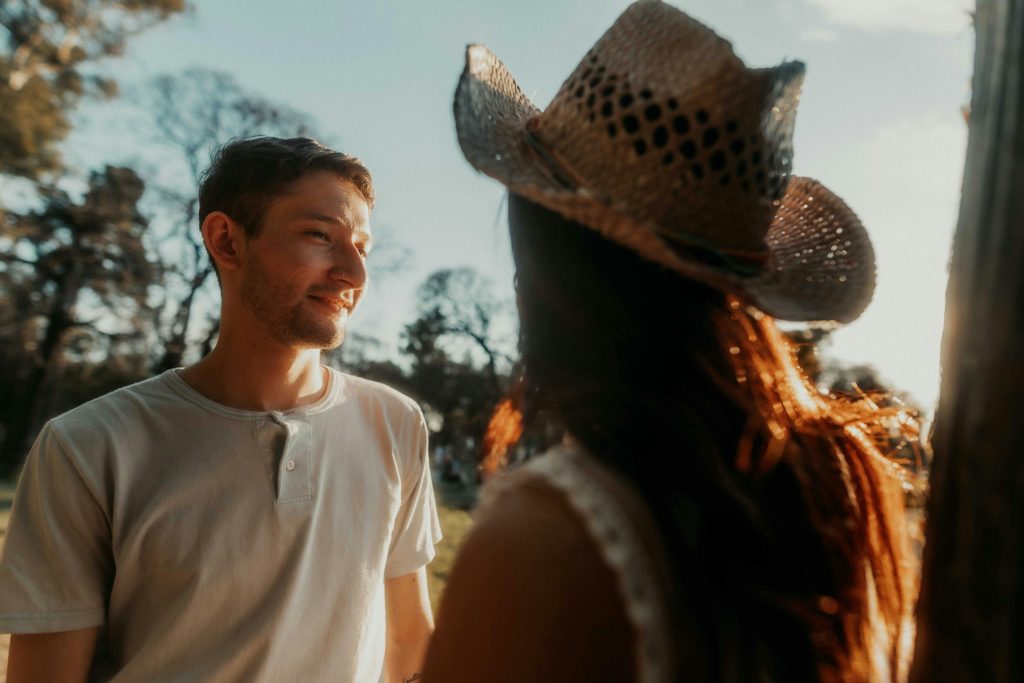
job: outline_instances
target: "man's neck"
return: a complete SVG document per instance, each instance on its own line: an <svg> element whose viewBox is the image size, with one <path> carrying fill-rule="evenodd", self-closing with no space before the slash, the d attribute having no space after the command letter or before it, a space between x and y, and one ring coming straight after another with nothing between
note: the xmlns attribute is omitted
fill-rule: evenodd
<svg viewBox="0 0 1024 683"><path fill-rule="evenodd" d="M320 351L316 349L296 349L278 344L254 344L249 341L222 335L215 349L205 358L181 371L180 376L188 385L213 401L233 408L257 411L283 411L313 403L321 398L327 386L327 370L320 365Z"/></svg>

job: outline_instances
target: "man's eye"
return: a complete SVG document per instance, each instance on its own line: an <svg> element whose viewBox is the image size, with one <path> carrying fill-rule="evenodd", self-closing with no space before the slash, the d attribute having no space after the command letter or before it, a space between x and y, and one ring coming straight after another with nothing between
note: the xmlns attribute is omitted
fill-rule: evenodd
<svg viewBox="0 0 1024 683"><path fill-rule="evenodd" d="M357 245L357 249L360 255L364 258L368 256L370 250L368 246L362 245Z"/></svg>
<svg viewBox="0 0 1024 683"><path fill-rule="evenodd" d="M317 230L310 230L306 232L306 234L315 238L325 240L325 241L329 239L328 235L325 232Z"/></svg>

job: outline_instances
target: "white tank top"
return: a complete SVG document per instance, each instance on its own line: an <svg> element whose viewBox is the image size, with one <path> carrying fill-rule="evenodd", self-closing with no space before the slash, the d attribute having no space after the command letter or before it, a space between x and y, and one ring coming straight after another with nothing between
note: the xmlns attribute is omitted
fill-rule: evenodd
<svg viewBox="0 0 1024 683"><path fill-rule="evenodd" d="M501 495L528 481L541 481L560 492L581 520L603 559L616 578L625 612L634 629L636 649L634 660L638 663L637 680L643 683L668 683L674 667L668 613L663 590L656 578L655 561L642 539L635 521L623 506L619 497L591 472L602 466L584 452L571 446L559 446L492 480L483 488L475 516L482 517Z"/></svg>

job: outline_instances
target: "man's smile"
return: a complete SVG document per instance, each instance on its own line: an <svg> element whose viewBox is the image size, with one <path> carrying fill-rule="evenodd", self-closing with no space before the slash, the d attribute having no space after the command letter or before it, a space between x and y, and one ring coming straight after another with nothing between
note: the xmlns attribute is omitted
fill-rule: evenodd
<svg viewBox="0 0 1024 683"><path fill-rule="evenodd" d="M335 313L339 313L343 311L350 312L354 306L353 302L345 298L325 295L309 295L308 298L318 305L328 309Z"/></svg>

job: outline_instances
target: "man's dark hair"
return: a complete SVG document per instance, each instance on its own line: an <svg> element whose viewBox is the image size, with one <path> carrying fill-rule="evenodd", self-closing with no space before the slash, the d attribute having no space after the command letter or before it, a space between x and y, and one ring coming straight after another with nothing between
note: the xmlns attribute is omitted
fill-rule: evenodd
<svg viewBox="0 0 1024 683"><path fill-rule="evenodd" d="M350 182L360 193L371 209L374 202L373 184L370 173L360 160L329 148L316 140L302 137L286 139L261 136L230 140L214 153L211 164L202 177L199 190L199 221L201 226L207 216L214 211L223 212L241 225L249 236L258 235L267 206L272 200L284 193L288 186L305 174L315 171L329 171Z"/></svg>

